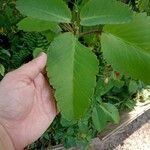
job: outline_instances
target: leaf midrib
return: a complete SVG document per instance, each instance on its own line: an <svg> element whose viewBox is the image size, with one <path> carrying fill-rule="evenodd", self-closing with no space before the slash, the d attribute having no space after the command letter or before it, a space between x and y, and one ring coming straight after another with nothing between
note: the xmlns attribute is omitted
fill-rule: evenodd
<svg viewBox="0 0 150 150"><path fill-rule="evenodd" d="M99 15L101 16L97 16L91 17L93 16L89 17L86 17L81 19L81 21L83 21L95 19L109 17L116 17L116 15ZM117 17L120 16L122 15L117 15Z"/></svg>
<svg viewBox="0 0 150 150"><path fill-rule="evenodd" d="M76 83L75 74L75 68L74 70L76 63L76 55L77 51L76 48L78 47L76 47L78 43L78 39L74 37L73 40L73 56L72 54L73 60L72 58L73 62L72 60L72 67L73 65L72 70L72 82L73 88L72 86L73 89L72 90L73 94L72 92L73 97L72 98L73 102L72 105L73 103L72 109L73 107L73 116L75 111L74 110L75 103L74 105L75 100L74 97L75 99L74 95L75 91L74 93L75 88L75 84L78 84ZM82 95L86 95L85 94L82 90L79 92L82 92Z"/></svg>
<svg viewBox="0 0 150 150"><path fill-rule="evenodd" d="M72 89L73 87L72 92L73 92L72 94L73 98L72 96L73 103L73 107L72 105L73 111L73 117L74 115L74 105L75 107L74 102L74 92L75 94L74 89L75 89L74 86L75 81L74 77L74 73L75 59L75 54L76 48L75 50L76 46L76 40L73 36L73 51L74 49L73 54L73 59L71 60L73 60L72 64L73 62L72 66L73 64L72 73L73 77L72 75L72 82L73 86Z"/></svg>

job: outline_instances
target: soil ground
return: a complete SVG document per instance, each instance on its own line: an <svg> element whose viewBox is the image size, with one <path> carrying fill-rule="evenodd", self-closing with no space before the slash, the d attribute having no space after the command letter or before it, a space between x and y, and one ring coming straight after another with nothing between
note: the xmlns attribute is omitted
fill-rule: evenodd
<svg viewBox="0 0 150 150"><path fill-rule="evenodd" d="M114 149L117 150L150 150L150 120L148 121L146 122L148 123L143 124L140 128L135 131L126 139ZM129 135L124 135L127 136Z"/></svg>

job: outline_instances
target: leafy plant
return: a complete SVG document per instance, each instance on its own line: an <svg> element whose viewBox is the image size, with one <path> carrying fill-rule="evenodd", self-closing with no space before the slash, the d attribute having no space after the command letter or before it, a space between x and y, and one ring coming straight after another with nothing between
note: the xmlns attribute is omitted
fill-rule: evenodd
<svg viewBox="0 0 150 150"><path fill-rule="evenodd" d="M63 0L50 0L52 1L44 0L32 0L34 1L26 0L27 1L19 0L17 2L17 8L24 14L35 19L27 18L21 21L18 25L20 29L24 29L26 32L29 23L36 24L35 28L30 29L30 31L41 31L49 29L53 30L52 26L57 27L61 24L62 26L66 26L67 30L73 33L62 33L55 38L48 49L48 58L47 69L50 82L56 91L55 90L55 95L59 109L64 117L69 120L75 120L81 118L89 107L96 82L96 75L98 72L98 62L92 51L80 43L77 39L83 35L81 28L89 26L105 25L100 32L97 28L98 35L100 36L101 48L104 58L118 71L124 74L129 75L134 78L143 80L146 83L150 83L149 77L150 71L150 66L149 59L150 61L149 48L150 48L149 39L150 29L149 31L150 19L144 14L135 14L125 5L119 2L112 0L105 1L103 0L90 0L81 7L79 7L75 2L72 12L73 16L71 18L71 12ZM39 19L44 21L42 27L38 23ZM46 20L50 23L45 24ZM65 108L69 105L68 109Z"/></svg>
<svg viewBox="0 0 150 150"><path fill-rule="evenodd" d="M15 26L16 24L20 19L22 17L15 8L15 0L1 0L0 3L0 34L1 32L4 33L7 31L7 33L14 31L13 32L15 31Z"/></svg>
<svg viewBox="0 0 150 150"><path fill-rule="evenodd" d="M92 116L93 122L95 126L98 131L102 131L106 126L107 122L112 121L115 123L119 123L119 116L118 111L115 106L109 103L102 103L101 105L97 106L93 109Z"/></svg>
<svg viewBox="0 0 150 150"><path fill-rule="evenodd" d="M83 145L86 146L97 133L97 131L102 131L106 126L108 122L119 123L119 114L118 109L132 109L135 105L133 100L134 94L143 86L137 81L131 80L130 77L141 80L149 84L150 64L149 62L150 58L149 52L150 46L149 42L150 38L149 30L150 20L145 13L136 13L132 11L130 7L120 2L113 0L75 0L77 1L69 0L18 0L16 6L19 11L25 16L20 15L16 10L12 10L12 5L14 6L15 2L9 2L9 5L0 5L5 6L2 10L3 21L0 21L2 24L2 34L7 37L10 44L9 47L2 46L0 50L0 64L4 66L7 72L18 67L32 58L32 52L35 58L41 51L45 51L48 55L47 70L49 79L54 89L58 107L61 113L56 119L45 134L40 138L38 142L32 145L31 149L47 146L48 141L53 145L62 143L67 147ZM135 8L133 1L128 0L123 2L127 3ZM18 29L16 27L16 23L22 19L17 25ZM2 73L3 74L3 67L1 67ZM11 17L15 14L16 17ZM7 21L4 21L5 17Z"/></svg>
<svg viewBox="0 0 150 150"><path fill-rule="evenodd" d="M5 70L4 66L1 64L0 65L0 75L4 76Z"/></svg>
<svg viewBox="0 0 150 150"><path fill-rule="evenodd" d="M140 12L146 12L148 14L146 15L150 15L150 0L143 0L145 1L138 0L137 5L138 9L139 7Z"/></svg>

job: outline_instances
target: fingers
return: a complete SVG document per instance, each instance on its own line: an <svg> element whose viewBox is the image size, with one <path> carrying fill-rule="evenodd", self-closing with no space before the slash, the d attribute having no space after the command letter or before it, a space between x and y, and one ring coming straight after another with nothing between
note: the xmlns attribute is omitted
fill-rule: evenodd
<svg viewBox="0 0 150 150"><path fill-rule="evenodd" d="M21 74L27 75L29 78L34 79L38 76L39 73L43 71L46 65L47 60L47 56L46 54L42 52L41 55L28 63L24 65L18 69L15 71L17 71Z"/></svg>
<svg viewBox="0 0 150 150"><path fill-rule="evenodd" d="M40 92L38 91L41 91L41 97L42 95L41 100L42 104L41 105L43 104L43 106L45 114L47 114L47 115L52 117L50 118L54 118L56 116L57 112L55 100L54 95L54 93L48 82L41 73L36 77L37 78L33 81L35 82L35 86L37 89L39 95Z"/></svg>

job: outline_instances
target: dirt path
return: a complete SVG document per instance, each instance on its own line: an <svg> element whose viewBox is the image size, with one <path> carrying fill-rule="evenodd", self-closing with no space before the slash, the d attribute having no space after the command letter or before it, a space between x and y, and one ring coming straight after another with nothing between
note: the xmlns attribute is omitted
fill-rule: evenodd
<svg viewBox="0 0 150 150"><path fill-rule="evenodd" d="M150 150L150 119L149 121L141 126L142 127L137 130L126 139L122 142L123 143L118 145L120 146L118 146L113 150Z"/></svg>

